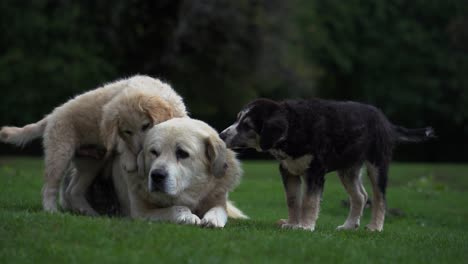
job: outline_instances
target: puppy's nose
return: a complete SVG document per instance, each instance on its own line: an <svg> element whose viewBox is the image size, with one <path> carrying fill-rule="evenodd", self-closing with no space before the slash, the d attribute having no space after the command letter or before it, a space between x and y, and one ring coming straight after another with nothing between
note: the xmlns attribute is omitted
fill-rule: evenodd
<svg viewBox="0 0 468 264"><path fill-rule="evenodd" d="M219 135L220 138L224 141L225 141L227 137L227 133L225 129L224 131L222 131Z"/></svg>
<svg viewBox="0 0 468 264"><path fill-rule="evenodd" d="M167 178L168 174L166 170L164 169L156 169L151 172L151 178L154 183L157 184L162 182Z"/></svg>

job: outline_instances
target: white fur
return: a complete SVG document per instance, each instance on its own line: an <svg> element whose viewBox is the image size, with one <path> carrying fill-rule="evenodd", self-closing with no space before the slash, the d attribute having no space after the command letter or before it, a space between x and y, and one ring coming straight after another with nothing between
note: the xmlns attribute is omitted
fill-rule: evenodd
<svg viewBox="0 0 468 264"><path fill-rule="evenodd" d="M292 158L282 151L280 150L272 149L268 151L276 158L277 158L284 167L286 169L292 174L295 175L303 175L305 172L309 167L310 163L313 159L313 155L309 154L296 158Z"/></svg>
<svg viewBox="0 0 468 264"><path fill-rule="evenodd" d="M217 206L212 208L204 215L202 220L201 221L201 225L205 226L206 227L223 228L227 222L228 215L227 214L226 209L221 206Z"/></svg>
<svg viewBox="0 0 468 264"><path fill-rule="evenodd" d="M112 176L118 186L127 185L126 192L119 191L119 199L126 201L122 204L129 206L122 211L129 213L132 218L141 218L158 221L162 220L177 223L183 222L193 224L201 224L208 227L224 227L227 221L227 216L234 218L247 218L244 214L227 200L228 193L239 183L242 173L240 165L233 152L227 149L215 130L203 122L188 118L175 118L155 126L149 131L146 137L143 150L138 159L138 172L136 173L126 171L121 167L122 159L120 155L114 162ZM151 170L166 169L168 174L166 179L164 191L151 191ZM213 162L221 162L226 165L225 174L217 177L212 172ZM189 153L189 158L177 160L175 153L178 147ZM207 157L207 151L208 144L218 150L215 157ZM152 154L153 149L159 152L159 157ZM217 159L218 155L225 158L221 160ZM179 209L168 209L175 207Z"/></svg>

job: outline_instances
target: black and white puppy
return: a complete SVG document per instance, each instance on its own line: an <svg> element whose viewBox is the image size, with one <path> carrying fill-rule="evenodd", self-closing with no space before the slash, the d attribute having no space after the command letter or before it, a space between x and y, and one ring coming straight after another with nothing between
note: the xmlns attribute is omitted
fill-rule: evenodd
<svg viewBox="0 0 468 264"><path fill-rule="evenodd" d="M395 144L401 142L418 142L434 137L433 128L409 129L393 125L380 110L372 106L355 102L340 102L317 99L305 100L290 100L278 102L267 99L258 99L248 104L239 112L236 122L222 132L220 136L230 148L253 148L257 150L271 153L280 163L280 169L285 190L289 216L288 220L280 220L280 225L284 228L298 228L313 231L318 215L325 174L332 171L336 171L350 198L350 211L345 223L336 229L356 229L360 224L360 219L368 196L361 182L361 169L365 163L373 189L373 201L371 222L367 226L368 230L379 231L383 229L385 214L385 195L389 165ZM301 193L301 184L304 183L304 189Z"/></svg>

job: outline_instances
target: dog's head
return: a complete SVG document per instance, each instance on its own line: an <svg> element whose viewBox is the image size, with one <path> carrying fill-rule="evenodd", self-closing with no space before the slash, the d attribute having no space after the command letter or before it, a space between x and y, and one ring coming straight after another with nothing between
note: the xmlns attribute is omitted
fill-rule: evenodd
<svg viewBox="0 0 468 264"><path fill-rule="evenodd" d="M172 107L164 100L160 96L148 95L142 92L130 90L122 93L105 105L103 109L103 114L101 126L101 130L105 145L108 150L112 149L116 142L118 136L123 140L131 151L135 153L141 152L144 137L147 131L156 124L170 119L174 116Z"/></svg>
<svg viewBox="0 0 468 264"><path fill-rule="evenodd" d="M288 123L286 115L282 106L278 103L274 101L266 99L258 99L246 105L238 114L236 122L223 131L220 136L226 143L229 148L237 149L242 148L253 148L259 151L266 151L274 147L277 143L286 138L288 131Z"/></svg>
<svg viewBox="0 0 468 264"><path fill-rule="evenodd" d="M146 177L149 192L161 193L171 196L176 196L186 189L195 188L204 189L201 186L206 184L215 178L219 178L224 176L226 172L226 165L227 149L225 144L218 136L217 132L205 123L200 121L188 118L175 118L155 126L149 131L146 137L143 150L138 157L138 162L139 176Z"/></svg>

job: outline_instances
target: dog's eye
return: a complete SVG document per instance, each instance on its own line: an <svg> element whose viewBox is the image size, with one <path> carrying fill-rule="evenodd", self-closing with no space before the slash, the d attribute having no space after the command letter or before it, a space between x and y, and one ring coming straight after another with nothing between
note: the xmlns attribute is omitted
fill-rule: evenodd
<svg viewBox="0 0 468 264"><path fill-rule="evenodd" d="M177 159L185 159L189 157L189 154L185 151L181 149L177 149L176 151L176 155Z"/></svg>
<svg viewBox="0 0 468 264"><path fill-rule="evenodd" d="M157 157L161 154L159 152L154 149L150 150L150 152L153 156Z"/></svg>
<svg viewBox="0 0 468 264"><path fill-rule="evenodd" d="M123 132L127 135L131 136L133 134L132 131L126 130Z"/></svg>
<svg viewBox="0 0 468 264"><path fill-rule="evenodd" d="M146 131L150 126L150 123L145 123L147 124L144 124L141 128L142 131Z"/></svg>

